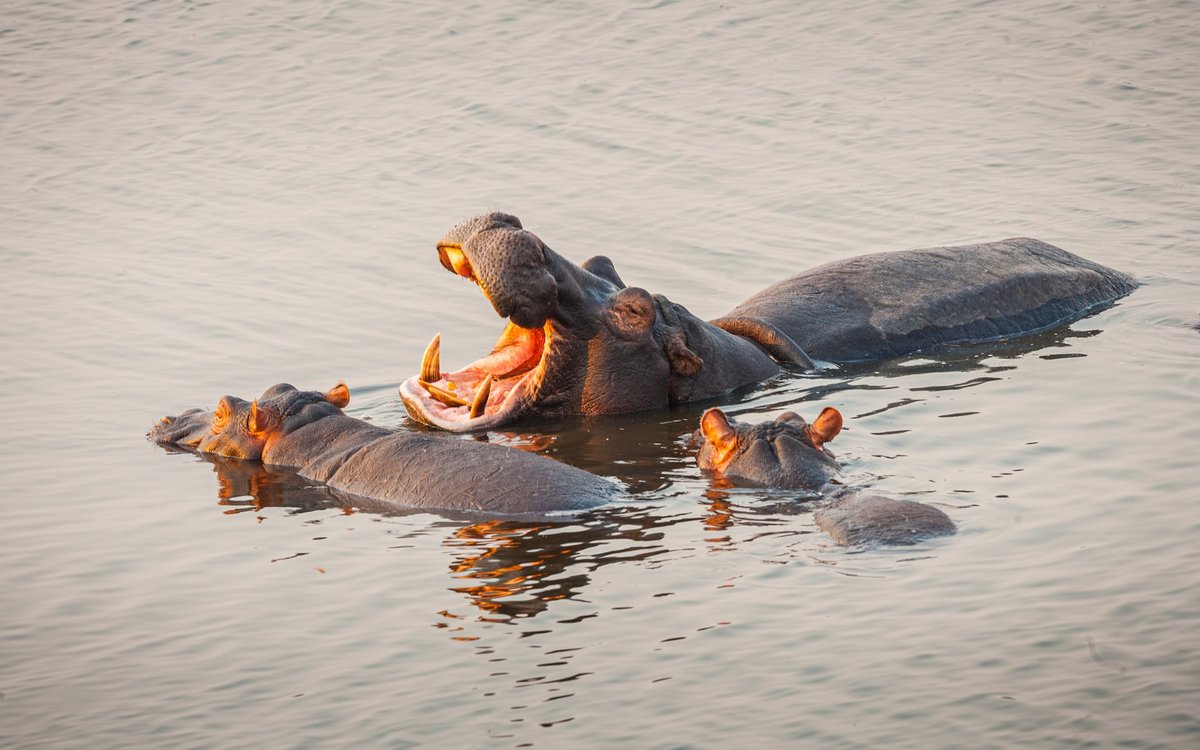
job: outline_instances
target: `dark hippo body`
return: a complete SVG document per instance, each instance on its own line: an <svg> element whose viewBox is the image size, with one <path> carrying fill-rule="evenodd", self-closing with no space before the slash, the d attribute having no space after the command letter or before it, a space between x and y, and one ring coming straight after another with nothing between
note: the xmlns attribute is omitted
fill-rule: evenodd
<svg viewBox="0 0 1200 750"><path fill-rule="evenodd" d="M846 488L831 484L841 468L824 444L834 439L841 428L841 415L834 409L826 407L812 425L789 411L769 423L749 424L731 421L718 409L710 409L704 415L693 439L698 443L697 461L700 467L740 486L777 487L824 492L823 505L813 513L817 525L841 545L883 544L890 545L912 545L927 539L956 533L956 525L942 510L923 503L898 500L865 491Z"/></svg>
<svg viewBox="0 0 1200 750"><path fill-rule="evenodd" d="M845 491L835 497L834 502L815 511L814 516L817 525L841 545L854 546L873 543L900 546L917 544L927 539L954 534L957 528L953 521L941 510L925 503L905 501L861 491Z"/></svg>
<svg viewBox="0 0 1200 750"><path fill-rule="evenodd" d="M1130 277L1033 238L1018 238L983 244L872 254L830 263L779 282L754 295L714 324L734 328L738 320L759 320L779 329L812 358L843 364L875 361L958 344L976 344L1044 331L1073 321L1126 295L1137 286Z"/></svg>
<svg viewBox="0 0 1200 750"><path fill-rule="evenodd" d="M451 229L438 244L439 260L447 269L478 284L498 314L509 321L491 353L455 372L441 370L437 337L427 352L419 374L401 384L400 393L413 418L454 432L489 429L531 418L632 412L713 398L771 377L785 368L814 369L814 359L839 364L863 363L956 345L977 344L1030 334L1068 323L1115 302L1137 286L1130 277L1035 239L1014 239L977 245L875 254L831 263L774 284L709 324L680 305L636 287L626 286L607 257L594 257L578 267L553 251L511 215L494 213L475 217Z"/></svg>
<svg viewBox="0 0 1200 750"><path fill-rule="evenodd" d="M283 383L268 390L254 403L226 396L215 411L192 410L175 417L166 417L152 428L148 436L154 442L227 457L259 460L268 465L285 468L344 493L405 508L420 508L497 515L531 515L596 507L615 498L620 492L614 484L582 470L509 447L461 440L424 432L390 430L346 416L340 409L348 400L348 391L303 392Z"/></svg>

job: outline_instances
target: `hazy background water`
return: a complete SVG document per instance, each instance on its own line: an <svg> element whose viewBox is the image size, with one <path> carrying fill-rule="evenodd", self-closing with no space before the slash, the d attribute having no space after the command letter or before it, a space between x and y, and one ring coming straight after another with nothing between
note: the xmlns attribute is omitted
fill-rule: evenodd
<svg viewBox="0 0 1200 750"><path fill-rule="evenodd" d="M7 2L0 17L0 253L4 410L0 455L8 487L0 513L0 744L15 747L954 747L1193 747L1200 741L1200 515L1197 511L1200 366L1200 83L1196 2L1033 3L1029 2L670 3ZM571 523L530 525L346 512L328 493L295 480L164 453L141 438L155 417L287 380L307 389L349 382L354 415L404 426L395 384L415 371L425 342L438 330L450 366L485 352L501 326L487 302L436 264L432 244L451 224L488 207L511 211L568 259L608 254L626 279L715 318L764 285L803 268L856 253L1032 235L1136 275L1145 286L1112 310L1006 352L903 361L853 375L779 379L741 398L731 410L752 420L834 404L850 419L835 445L851 481L944 505L961 534L911 550L833 548L791 493L718 490L697 472L684 444L699 408L564 425L557 433L490 435L627 482L635 498Z"/></svg>

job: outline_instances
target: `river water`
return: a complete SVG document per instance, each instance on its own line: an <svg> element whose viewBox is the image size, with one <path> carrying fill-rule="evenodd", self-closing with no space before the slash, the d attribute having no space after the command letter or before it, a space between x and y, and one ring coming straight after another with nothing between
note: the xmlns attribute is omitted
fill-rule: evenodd
<svg viewBox="0 0 1200 750"><path fill-rule="evenodd" d="M7 488L0 514L0 745L19 748L466 747L1182 748L1200 744L1200 469L1200 76L1196 2L540 3L8 0L0 17L0 340L6 400L0 452ZM1062 330L998 350L906 359L861 372L781 378L728 400L730 411L749 421L836 405L848 427L833 445L851 482L944 507L961 533L914 548L839 549L819 531L794 493L720 489L699 473L685 447L699 407L486 436L621 480L631 498L578 519L538 524L360 512L298 479L164 452L142 438L156 417L288 381L307 389L350 383L352 415L409 428L395 389L439 330L448 368L485 353L502 325L482 296L438 266L432 244L450 225L489 207L509 211L570 260L608 254L626 280L715 318L763 286L801 269L860 253L1031 235L1135 275L1144 286L1117 306Z"/></svg>

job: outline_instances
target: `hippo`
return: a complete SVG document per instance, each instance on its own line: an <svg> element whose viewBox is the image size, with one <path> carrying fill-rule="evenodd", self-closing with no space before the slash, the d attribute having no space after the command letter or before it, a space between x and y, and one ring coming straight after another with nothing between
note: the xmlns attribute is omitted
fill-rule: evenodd
<svg viewBox="0 0 1200 750"><path fill-rule="evenodd" d="M873 254L830 263L788 278L754 295L721 318L705 323L679 304L637 287L627 287L608 258L599 255L578 266L558 254L511 215L494 211L474 217L452 228L437 244L438 259L446 269L477 284L506 325L491 352L460 369L444 372L440 362L440 335L435 335L425 352L419 373L402 382L398 390L412 418L454 433L485 430L535 418L625 413L711 399L768 379L784 370L812 371L821 363L837 366L868 364L909 354L999 341L1053 329L1111 305L1137 287L1133 278L1033 238L1016 238L982 244Z"/></svg>
<svg viewBox="0 0 1200 750"><path fill-rule="evenodd" d="M698 443L697 462L701 468L740 486L774 487L827 492L824 504L813 513L816 524L839 544L852 546L874 543L889 545L912 545L927 539L956 533L956 525L943 511L925 503L898 500L866 491L839 487L829 491L840 467L833 455L824 445L835 438L842 428L842 417L834 407L825 407L811 425L794 412L786 412L770 422L752 425L729 420L720 409L712 408L704 413L694 439Z"/></svg>
<svg viewBox="0 0 1200 750"><path fill-rule="evenodd" d="M342 493L403 508L416 508L508 516L532 516L561 511L576 511L598 506L614 499L621 492L616 484L576 468L513 448L453 438L432 431L393 431L343 414L351 394L343 383L326 392L298 390L285 382L268 389L255 402L225 395L212 412L194 408L175 417L164 417L148 432L148 439L163 446L178 446L205 454L260 461L267 465L286 468Z"/></svg>

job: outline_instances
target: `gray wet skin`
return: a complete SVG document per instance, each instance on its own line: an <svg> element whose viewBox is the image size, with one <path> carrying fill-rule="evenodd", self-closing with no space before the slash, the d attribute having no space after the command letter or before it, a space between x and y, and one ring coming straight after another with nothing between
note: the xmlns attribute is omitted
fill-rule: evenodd
<svg viewBox="0 0 1200 750"><path fill-rule="evenodd" d="M842 418L836 410L830 407L823 410L811 425L794 413L788 411L770 423L750 424L730 420L720 409L708 409L693 439L698 443L697 462L701 468L723 478L732 485L799 489L826 493L826 502L813 514L817 525L841 545L871 544L912 545L923 540L955 533L956 525L943 511L923 503L898 500L864 491L835 487L830 484L840 471L839 463L824 445L840 433Z"/></svg>
<svg viewBox="0 0 1200 750"><path fill-rule="evenodd" d="M626 287L609 260L599 255L578 266L556 253L512 215L491 213L474 217L451 229L438 243L439 261L450 271L477 283L497 313L509 321L492 353L457 371L444 371L436 359L399 388L412 417L450 431L484 430L531 418L633 412L712 398L768 378L785 368L812 369L816 360L840 364L869 362L959 344L978 344L1037 332L1066 324L1115 302L1137 286L1132 278L1037 240L1020 238L976 245L876 254L830 263L768 287L712 323L699 320L680 305L636 287ZM432 396L422 381L471 403L489 374L494 382L486 406L471 418L469 406Z"/></svg>
<svg viewBox="0 0 1200 750"><path fill-rule="evenodd" d="M160 420L147 435L154 442L232 458L260 460L265 464L285 468L345 493L406 508L419 508L499 515L530 515L595 507L615 498L620 491L614 484L579 469L509 447L461 440L424 432L388 430L347 416L340 410L349 402L349 392L343 384L325 393L298 390L286 383L269 388L255 403L226 395L213 411L194 409Z"/></svg>

